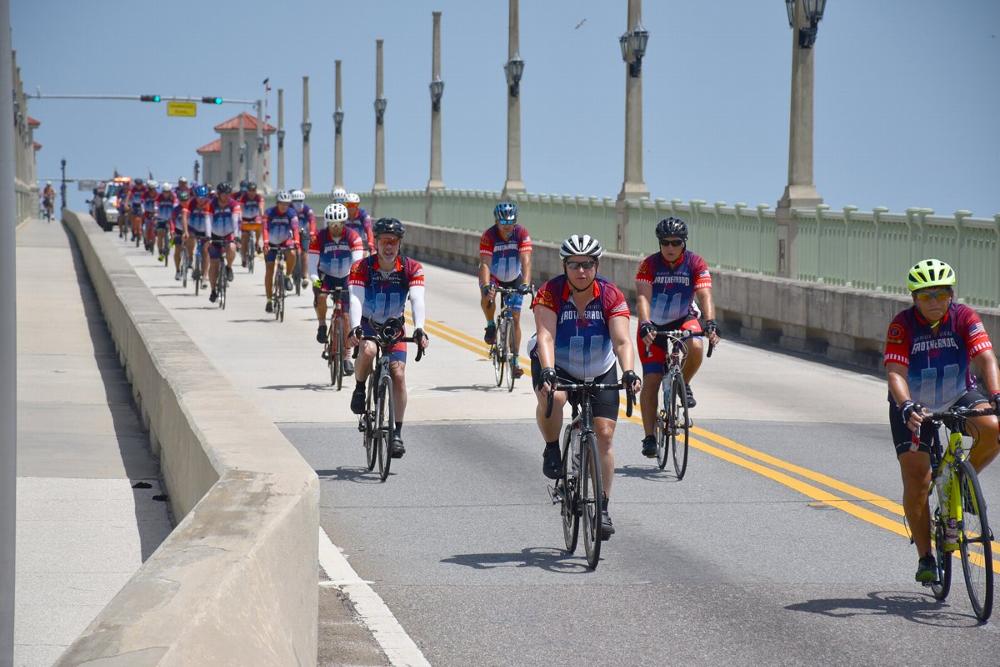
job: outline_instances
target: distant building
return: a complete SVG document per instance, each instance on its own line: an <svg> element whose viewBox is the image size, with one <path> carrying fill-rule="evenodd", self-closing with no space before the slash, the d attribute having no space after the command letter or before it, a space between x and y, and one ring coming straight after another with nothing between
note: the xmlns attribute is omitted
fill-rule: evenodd
<svg viewBox="0 0 1000 667"><path fill-rule="evenodd" d="M201 182L211 184L216 184L224 179L224 173L221 162L221 139L217 139L197 149L197 153L202 159Z"/></svg>
<svg viewBox="0 0 1000 667"><path fill-rule="evenodd" d="M217 125L213 129L220 134L220 138L196 150L203 158L203 182L215 184L221 181L228 181L236 187L241 179L239 152L239 128L242 121L247 152L247 171L249 180L255 181L262 192L267 192L269 189L263 174L264 152L268 150L271 136L276 130L275 126L265 123L262 134L264 141L263 151L258 152L257 141L257 118L246 111Z"/></svg>

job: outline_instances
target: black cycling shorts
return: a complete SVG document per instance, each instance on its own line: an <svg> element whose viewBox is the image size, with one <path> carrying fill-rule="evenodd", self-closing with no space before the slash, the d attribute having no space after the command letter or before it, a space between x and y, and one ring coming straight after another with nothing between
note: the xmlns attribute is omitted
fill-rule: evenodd
<svg viewBox="0 0 1000 667"><path fill-rule="evenodd" d="M933 426L928 422L924 422L921 427L919 446L915 446L913 442L913 433L906 425L901 413L894 400L890 396L889 405L889 419L893 441L898 456L911 451L921 451L929 454L934 432ZM976 390L967 392L952 405L967 408L973 408L984 403L989 403L988 399Z"/></svg>
<svg viewBox="0 0 1000 667"><path fill-rule="evenodd" d="M592 401L592 408L594 417L601 417L617 421L619 409L619 390L604 389L594 393ZM536 354L531 354L531 362L532 384L537 391L540 387L541 367ZM613 366L610 370L595 378L594 382L604 384L614 384L618 383L617 366ZM569 382L576 383L582 382L582 380L575 378L556 366L555 369L559 377ZM570 401L571 405L575 405L575 401Z"/></svg>

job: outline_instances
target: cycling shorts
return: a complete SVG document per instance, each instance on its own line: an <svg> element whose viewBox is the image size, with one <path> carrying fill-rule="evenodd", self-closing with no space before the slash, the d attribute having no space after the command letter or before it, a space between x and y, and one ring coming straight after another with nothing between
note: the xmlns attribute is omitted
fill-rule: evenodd
<svg viewBox="0 0 1000 667"><path fill-rule="evenodd" d="M636 340L644 375L657 374L663 373L666 356L666 349L660 345L659 340L647 349L647 345L637 333ZM698 333L703 332L700 323L696 317L691 314L663 325L655 325L657 331L688 330Z"/></svg>
<svg viewBox="0 0 1000 667"><path fill-rule="evenodd" d="M524 295L518 293L503 297L502 303L508 304L514 312L520 312L522 308ZM522 284L522 278L520 275L510 281L499 281L496 277L491 275L490 281L491 285L507 288L516 288Z"/></svg>
<svg viewBox="0 0 1000 667"><path fill-rule="evenodd" d="M326 298L321 293L322 289L328 291L338 287L343 288L345 291L341 293L338 300L341 304L341 308L347 312L349 308L349 295L347 281L347 277L339 278L320 273L320 278L322 282L322 288L313 287L314 297L314 307L317 305L320 298Z"/></svg>
<svg viewBox="0 0 1000 667"><path fill-rule="evenodd" d="M165 220L156 220L156 230L166 230L169 226L169 221Z"/></svg>
<svg viewBox="0 0 1000 667"><path fill-rule="evenodd" d="M390 354L391 361L396 362L405 363L407 358L407 343L400 341L395 344L391 349ZM362 317L361 326L364 335L374 335L375 331L369 318ZM405 328L404 335L405 337Z"/></svg>
<svg viewBox="0 0 1000 667"><path fill-rule="evenodd" d="M919 445L913 442L914 434L906 425L901 412L894 401L890 396L889 403L889 419L892 436L897 456L912 451L921 451L929 454L934 434L934 427L928 422L924 422L921 426ZM989 402L987 398L976 390L967 392L951 405L967 408L973 408ZM963 431L964 436L972 434Z"/></svg>
<svg viewBox="0 0 1000 667"><path fill-rule="evenodd" d="M278 250L281 249L286 251L295 249L295 244L294 239L290 239L281 244L269 244L268 248L265 255L265 259L266 263L273 263L276 259Z"/></svg>
<svg viewBox="0 0 1000 667"><path fill-rule="evenodd" d="M593 394L592 407L594 417L601 417L617 421L619 409L619 390L604 389ZM542 371L537 355L533 350L530 356L531 362L532 384L535 390L539 390L541 385L540 376ZM601 375L594 378L594 383L609 384L618 383L617 366L613 367ZM555 369L559 378L572 383L578 383L583 381L575 378L556 365ZM570 400L571 405L576 405L576 401Z"/></svg>
<svg viewBox="0 0 1000 667"><path fill-rule="evenodd" d="M223 246L228 246L232 244L233 240L233 234L229 234L224 236L218 236L213 234L211 239L212 243L208 247L209 253L209 257L214 260L221 259L222 255Z"/></svg>

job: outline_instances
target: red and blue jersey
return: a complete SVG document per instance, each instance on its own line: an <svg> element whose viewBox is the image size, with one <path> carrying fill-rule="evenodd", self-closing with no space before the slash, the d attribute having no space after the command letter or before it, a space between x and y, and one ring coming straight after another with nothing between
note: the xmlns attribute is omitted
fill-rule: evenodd
<svg viewBox="0 0 1000 667"><path fill-rule="evenodd" d="M277 206L267 209L264 215L262 234L264 244L283 245L292 240L297 245L299 241L299 218L294 208L290 206L286 207L284 212L280 212Z"/></svg>
<svg viewBox="0 0 1000 667"><path fill-rule="evenodd" d="M217 195L211 201L209 208L211 215L211 232L213 236L220 237L224 237L237 233L239 228L239 220L241 213L241 208L239 202L234 197L230 196L224 205Z"/></svg>
<svg viewBox="0 0 1000 667"><path fill-rule="evenodd" d="M654 324L661 325L689 316L696 290L712 288L711 276L706 262L698 255L685 250L674 265L670 265L660 252L647 257L640 263L635 281L649 283L652 288L650 307L650 319Z"/></svg>
<svg viewBox="0 0 1000 667"><path fill-rule="evenodd" d="M556 366L577 379L590 381L608 371L615 365L615 357L610 332L609 322L616 317L629 317L630 313L626 299L620 289L611 282L599 277L592 284L592 299L581 315L570 294L570 288L566 276L562 275L547 281L535 295L532 308L544 307L556 313L557 319L554 344Z"/></svg>
<svg viewBox="0 0 1000 667"><path fill-rule="evenodd" d="M137 215L143 212L143 204L145 197L145 190L137 187L130 190L127 195L127 201L132 213Z"/></svg>
<svg viewBox="0 0 1000 667"><path fill-rule="evenodd" d="M241 195L238 199L241 205L242 219L248 223L253 224L260 221L258 220L265 208L263 196L259 194L251 195L247 192Z"/></svg>
<svg viewBox="0 0 1000 667"><path fill-rule="evenodd" d="M345 228L338 239L333 238L329 229L323 229L312 237L308 251L312 255L317 256L318 262L317 267L319 272L325 275L338 278L346 278L350 273L353 262L352 257L352 252L362 252L364 248L360 236L352 229Z"/></svg>
<svg viewBox="0 0 1000 667"><path fill-rule="evenodd" d="M314 211L307 204L303 203L297 207L294 203L291 207L298 216L298 222L300 229L304 231L308 228L310 236L314 236L316 229Z"/></svg>
<svg viewBox="0 0 1000 667"><path fill-rule="evenodd" d="M992 343L978 314L966 305L952 303L935 328L923 317L915 306L901 312L892 320L887 333L883 364L896 363L907 367L907 379L912 399L935 411L946 409L968 391L976 388L976 381L970 367L971 359L992 349Z"/></svg>
<svg viewBox="0 0 1000 667"><path fill-rule="evenodd" d="M179 234L183 234L183 215L185 211L189 211L191 206L191 199L180 200L179 197L172 214L175 233Z"/></svg>
<svg viewBox="0 0 1000 667"><path fill-rule="evenodd" d="M527 230L522 226L515 224L508 239L504 240L500 235L497 225L492 226L482 234L480 242L480 257L489 260L491 274L497 281L505 283L515 280L522 273L521 252L532 252L532 242Z"/></svg>
<svg viewBox="0 0 1000 667"><path fill-rule="evenodd" d="M212 218L211 205L209 201L203 199L196 203L190 201L188 210L189 214L188 219L188 224L189 230L202 234L207 234L210 230Z"/></svg>
<svg viewBox="0 0 1000 667"><path fill-rule="evenodd" d="M155 211L156 219L161 222L168 222L172 220L175 206L177 205L177 199L171 191L166 193L162 193L156 197L155 203L156 209Z"/></svg>
<svg viewBox="0 0 1000 667"><path fill-rule="evenodd" d="M345 224L346 227L356 232L368 248L369 252L375 252L374 238L373 233L373 224L371 216L362 208L358 208L357 216L349 219Z"/></svg>
<svg viewBox="0 0 1000 667"><path fill-rule="evenodd" d="M348 280L348 285L364 287L365 293L362 316L379 324L390 318L402 318L406 299L411 286L424 286L424 273L421 263L407 257L397 257L390 271L382 271L376 254L355 263L351 268Z"/></svg>
<svg viewBox="0 0 1000 667"><path fill-rule="evenodd" d="M143 211L146 215L151 216L155 215L156 211L156 206L158 194L152 189L147 189L143 195L142 203Z"/></svg>

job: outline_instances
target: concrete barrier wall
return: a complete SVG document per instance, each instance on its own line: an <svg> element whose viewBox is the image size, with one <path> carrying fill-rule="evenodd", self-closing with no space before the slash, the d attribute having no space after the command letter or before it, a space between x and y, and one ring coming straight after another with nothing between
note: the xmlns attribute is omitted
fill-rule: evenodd
<svg viewBox="0 0 1000 667"><path fill-rule="evenodd" d="M839 363L846 363L871 370L881 368L886 328L895 314L913 303L907 297L719 269L713 269L713 294L723 335L738 335L753 342L776 345L792 351L814 354ZM403 252L417 259L473 273L478 265L479 233L407 222ZM635 299L634 280L640 258L606 252L601 261L600 272L625 291L634 307ZM535 242L533 256L533 281L536 285L562 271L557 244ZM976 308L993 337L1000 336L1000 309Z"/></svg>
<svg viewBox="0 0 1000 667"><path fill-rule="evenodd" d="M314 472L268 418L234 390L161 305L89 215L64 210L64 223L75 236L124 366L161 468L178 526L61 658L57 665L105 664L152 665L315 665L317 660L317 570L319 482Z"/></svg>

